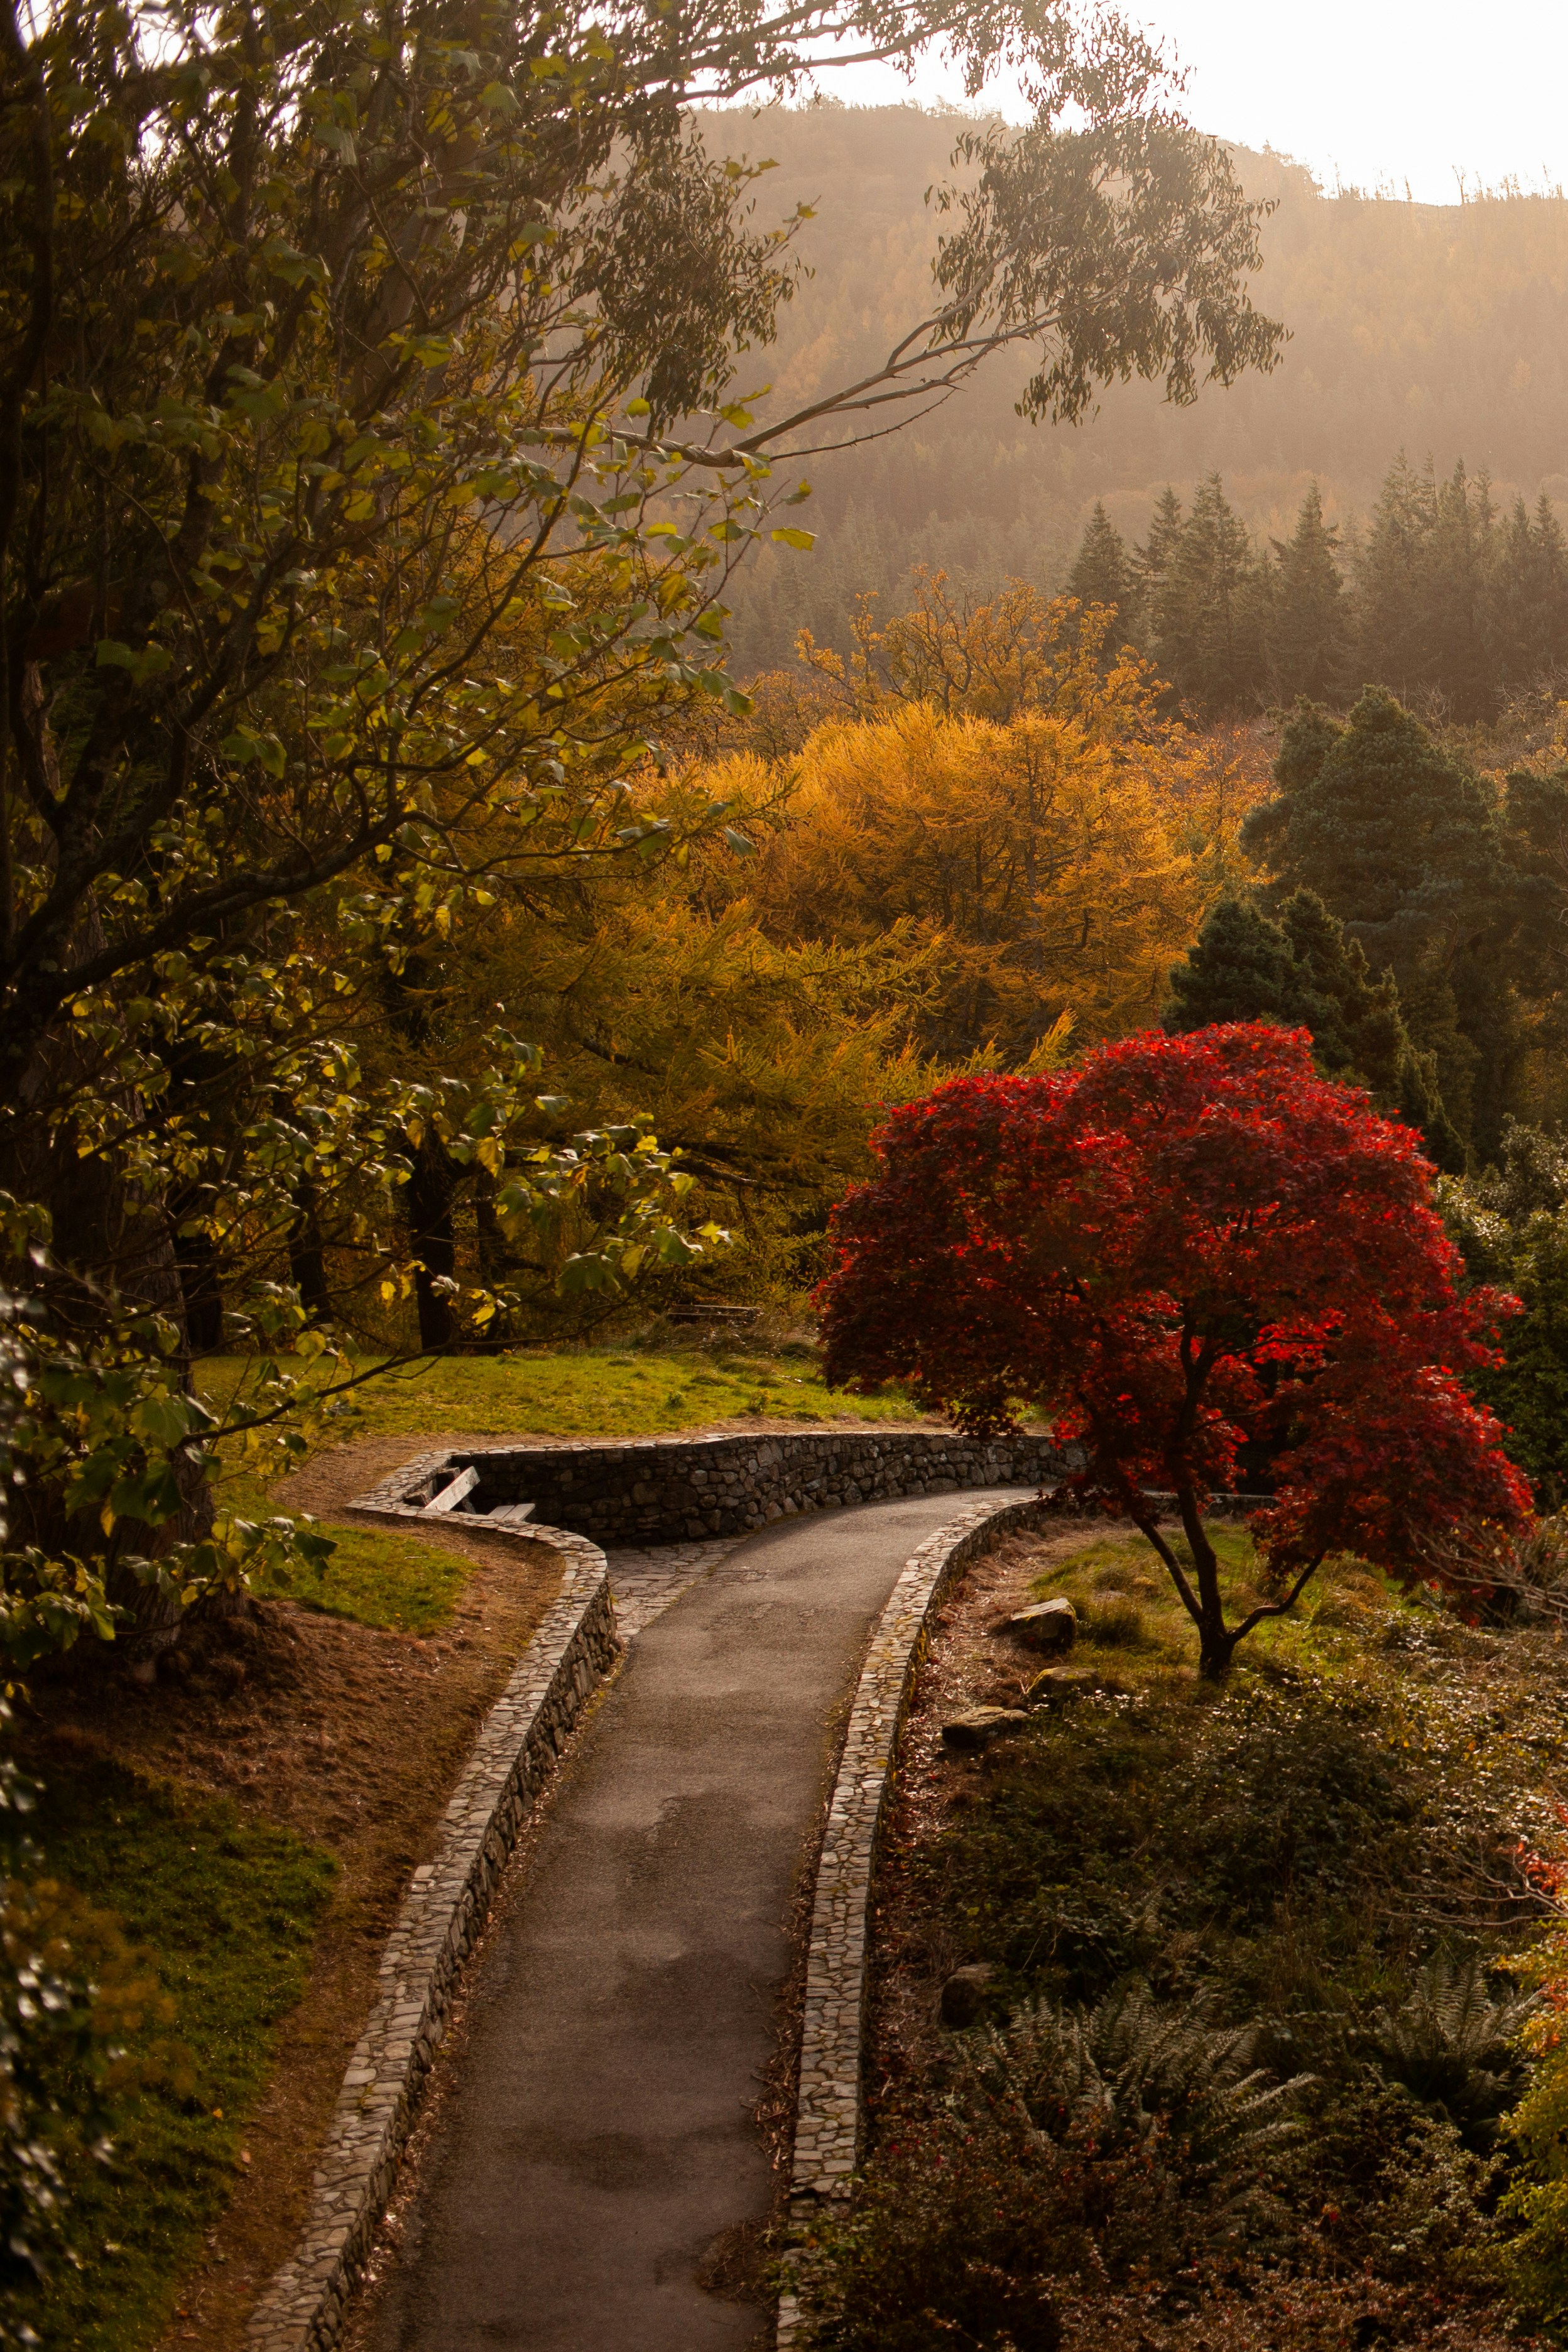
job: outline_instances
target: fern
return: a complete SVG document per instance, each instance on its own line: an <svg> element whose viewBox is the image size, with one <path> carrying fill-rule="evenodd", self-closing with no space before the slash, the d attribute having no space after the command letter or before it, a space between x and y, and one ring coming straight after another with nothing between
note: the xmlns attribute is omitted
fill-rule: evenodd
<svg viewBox="0 0 1568 2352"><path fill-rule="evenodd" d="M1538 2001L1532 1994L1492 1995L1484 1964L1475 1957L1461 1961L1440 1950L1426 1963L1410 1995L1396 2008L1379 2011L1372 2021L1369 2039L1381 2071L1426 2105L1446 2114L1470 2145L1486 2146L1495 2135L1497 2121L1519 2088L1523 2073L1519 2039Z"/></svg>
<svg viewBox="0 0 1568 2352"><path fill-rule="evenodd" d="M1266 2147L1298 2128L1289 2111L1312 2078L1301 2074L1279 2083L1254 2063L1258 2030L1216 2025L1209 2002L1163 2003L1140 1980L1085 2010L1039 2000L1016 2010L1007 2026L973 2035L963 2070L968 2093L1026 2117L1033 2132L1051 2142L1092 2140L1100 2149L1136 2147L1179 2169L1192 2182L1226 2179L1255 2162Z"/></svg>

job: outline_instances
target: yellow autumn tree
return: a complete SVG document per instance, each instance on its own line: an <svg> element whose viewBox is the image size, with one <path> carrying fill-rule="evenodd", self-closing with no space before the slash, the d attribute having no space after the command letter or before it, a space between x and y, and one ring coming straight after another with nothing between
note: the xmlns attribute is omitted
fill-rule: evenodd
<svg viewBox="0 0 1568 2352"><path fill-rule="evenodd" d="M930 1054L952 1062L994 1044L1006 1062L1027 1058L1068 1019L1076 1041L1126 1033L1156 1017L1171 964L1190 943L1229 866L1241 805L1215 811L1203 777L1182 770L1179 753L1131 757L1068 719L1028 709L1005 725L917 703L895 706L887 716L819 727L791 765L794 784L781 822L762 838L747 892L774 938L867 944L895 933L923 941L941 982L922 1015L921 1036ZM745 755L706 770L703 789L728 797L756 787L763 764Z"/></svg>

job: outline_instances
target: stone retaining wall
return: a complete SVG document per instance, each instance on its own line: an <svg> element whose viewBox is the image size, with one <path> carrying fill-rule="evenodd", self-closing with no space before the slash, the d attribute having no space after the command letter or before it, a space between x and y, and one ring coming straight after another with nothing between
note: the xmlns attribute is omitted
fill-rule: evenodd
<svg viewBox="0 0 1568 2352"><path fill-rule="evenodd" d="M419 1510L451 1475L472 1465L480 1476L470 1501L478 1512L531 1500L540 1519L576 1531L599 1544L637 1546L743 1535L785 1516L890 1498L1003 1485L1036 1486L1062 1475L1063 1454L1043 1436L979 1443L948 1432L869 1425L856 1429L605 1442L552 1443L467 1449L417 1456L355 1502L354 1508L402 1514Z"/></svg>
<svg viewBox="0 0 1568 2352"><path fill-rule="evenodd" d="M325 2148L316 2172L306 2233L294 2257L278 2274L248 2322L249 2352L328 2352L339 2340L345 2305L390 2193L422 2083L442 2037L447 2011L465 1958L483 1927L491 1894L584 1703L614 1662L616 1643L606 1566L602 1550L577 1534L541 1526L528 1536L566 1557L566 1577L504 1693L489 1712L442 1822L433 1859L416 1869L381 1962L377 2002L346 2074Z"/></svg>
<svg viewBox="0 0 1568 2352"><path fill-rule="evenodd" d="M807 1959L791 2187L791 2213L799 2222L844 2202L859 2152L862 2119L862 2055L873 1884L885 1808L893 1783L903 1722L935 1609L963 1570L1005 1534L1036 1522L1043 1509L1038 1498L973 1507L922 1544L903 1569L874 1632L851 1710L820 1857ZM776 2341L781 2352L790 2352L800 2338L799 2311L793 2295L781 2298Z"/></svg>

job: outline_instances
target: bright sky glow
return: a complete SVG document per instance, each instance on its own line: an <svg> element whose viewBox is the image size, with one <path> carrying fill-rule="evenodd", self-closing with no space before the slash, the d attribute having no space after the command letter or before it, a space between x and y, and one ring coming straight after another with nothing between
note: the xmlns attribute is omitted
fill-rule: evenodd
<svg viewBox="0 0 1568 2352"><path fill-rule="evenodd" d="M1460 185L1568 186L1568 11L1542 0L1496 0L1486 8L1448 0L1123 0L1123 8L1189 70L1184 110L1197 125L1254 149L1267 144L1308 164L1327 187L1354 184L1439 203L1457 201ZM895 102L910 95L910 86L890 67L824 77L827 90L861 102ZM920 68L912 93L924 100L963 96L957 78L935 65ZM1016 93L1000 85L988 96L1008 116L1019 113Z"/></svg>

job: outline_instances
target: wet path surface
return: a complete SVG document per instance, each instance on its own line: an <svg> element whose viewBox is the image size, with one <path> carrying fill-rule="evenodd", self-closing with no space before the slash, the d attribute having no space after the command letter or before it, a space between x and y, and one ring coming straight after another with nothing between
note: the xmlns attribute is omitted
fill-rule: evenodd
<svg viewBox="0 0 1568 2352"><path fill-rule="evenodd" d="M516 1895L480 1962L411 2217L357 2342L389 2352L746 2352L765 2340L763 2311L704 2292L696 2274L717 2240L770 2210L773 2176L751 2111L774 2046L776 1999L790 1965L786 1919L796 1870L829 1783L834 1727L857 1673L867 1630L912 1550L986 1492L980 1489L791 1520L739 1543L610 1555L630 1652L566 1772Z"/></svg>

